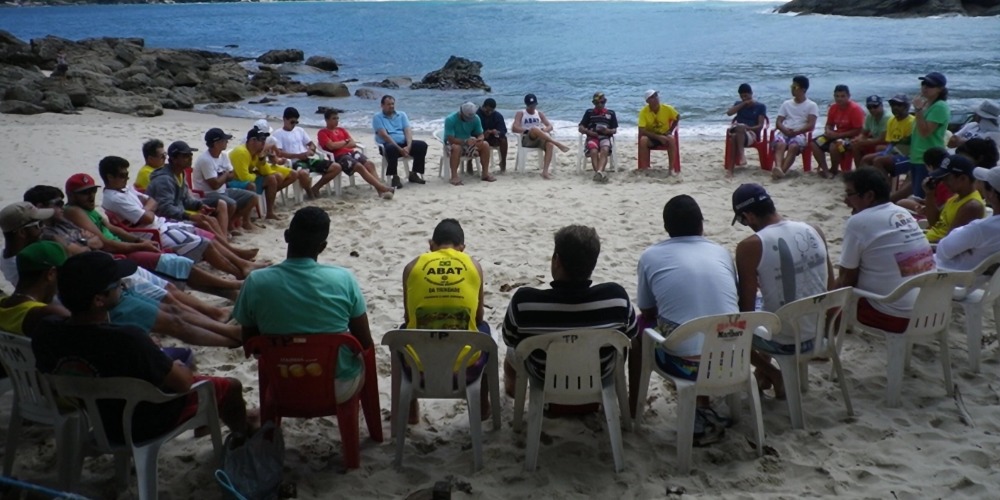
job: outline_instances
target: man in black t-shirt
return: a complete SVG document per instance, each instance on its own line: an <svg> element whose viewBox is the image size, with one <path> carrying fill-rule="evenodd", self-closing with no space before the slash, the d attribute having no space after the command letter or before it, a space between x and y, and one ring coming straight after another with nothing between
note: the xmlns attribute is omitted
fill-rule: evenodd
<svg viewBox="0 0 1000 500"><path fill-rule="evenodd" d="M594 181L604 182L608 180L605 170L612 147L612 138L618 129L618 124L615 112L605 107L607 100L602 92L598 92L593 95L592 101L595 107L586 111L578 127L580 133L587 136L585 144L585 154L591 158L591 162L595 172Z"/></svg>
<svg viewBox="0 0 1000 500"><path fill-rule="evenodd" d="M505 173L506 167L506 160L508 151L507 128L503 116L496 109L496 101L492 98L486 98L482 106L476 111L482 123L482 127L484 131L484 138L491 148L498 147L500 155L500 171Z"/></svg>
<svg viewBox="0 0 1000 500"><path fill-rule="evenodd" d="M235 379L196 376L179 361L171 361L140 328L130 326L110 324L108 312L118 304L122 293L122 279L135 273L136 263L126 260L115 260L109 253L90 251L69 258L59 270L57 277L60 302L72 313L70 318L49 317L40 323L32 339L32 349L36 359L36 367L43 373L96 377L130 377L144 380L167 392L187 392L196 381L208 380L213 383L221 420L232 430L242 433L248 431L246 410L241 384ZM162 404L139 404L134 413L133 440L142 441L161 434L193 416L197 406L197 397L193 394ZM99 405L102 419L109 439L124 443L122 424L123 401L102 401Z"/></svg>

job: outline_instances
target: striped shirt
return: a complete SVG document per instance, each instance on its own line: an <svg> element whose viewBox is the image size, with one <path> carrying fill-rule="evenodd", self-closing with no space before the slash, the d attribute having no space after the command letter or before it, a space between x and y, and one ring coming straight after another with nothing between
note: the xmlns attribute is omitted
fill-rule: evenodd
<svg viewBox="0 0 1000 500"><path fill-rule="evenodd" d="M590 280L578 281L552 281L550 290L525 287L518 289L513 296L509 305L503 326L504 343L515 349L520 341L530 336L574 329L616 329L633 339L637 332L636 316L625 288L615 283L604 283L592 286ZM528 373L535 378L544 378L545 354L538 351L529 358ZM611 375L613 368L614 348L607 347L601 350L602 378Z"/></svg>

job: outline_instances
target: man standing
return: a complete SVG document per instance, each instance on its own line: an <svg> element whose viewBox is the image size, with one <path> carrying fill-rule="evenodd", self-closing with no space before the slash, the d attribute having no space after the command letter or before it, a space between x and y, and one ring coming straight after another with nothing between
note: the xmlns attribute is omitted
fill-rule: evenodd
<svg viewBox="0 0 1000 500"><path fill-rule="evenodd" d="M384 199L392 199L396 188L388 187L381 183L376 173L375 166L364 154L356 150L357 144L346 129L339 127L339 114L337 110L331 108L326 110L324 114L326 127L318 132L317 140L322 148L333 155L334 161L339 164L344 174L350 177L356 171L369 184L375 188L378 195Z"/></svg>
<svg viewBox="0 0 1000 500"><path fill-rule="evenodd" d="M231 188L227 185L236 179L233 168L229 161L228 155L223 153L228 147L228 142L233 136L225 133L222 129L212 128L205 133L205 141L207 150L199 155L192 170L193 189L204 192L203 203L213 207L221 200L225 201L230 211L231 226L235 226L235 221L241 220L244 228L252 230L251 212L259 205L259 199L254 191L238 188ZM186 163L188 156L183 154L170 154L174 151L168 148L168 154L171 164L175 162ZM265 215L270 219L278 218L271 211Z"/></svg>
<svg viewBox="0 0 1000 500"><path fill-rule="evenodd" d="M501 174L506 171L506 162L508 151L507 128L503 116L496 109L496 101L492 98L486 98L477 112L484 130L484 137L489 146L499 148L500 158L500 164L499 166ZM471 162L469 167L471 170Z"/></svg>
<svg viewBox="0 0 1000 500"><path fill-rule="evenodd" d="M553 127L542 111L537 109L538 100L534 94L527 94L524 98L525 109L521 110L516 113L512 123L512 131L521 135L521 147L534 148L543 148L544 152L542 178L551 180L550 167L554 152L554 148L558 148L564 153L568 152L569 148L560 142L556 141L552 136Z"/></svg>
<svg viewBox="0 0 1000 500"><path fill-rule="evenodd" d="M767 120L766 111L766 105L755 100L751 86L747 83L743 83L738 88L738 93L740 100L735 102L726 112L727 116L734 116L732 124L727 133L728 148L731 153L731 157L726 159L726 165L731 166L727 170L726 178L731 178L733 174L733 167L738 166L743 167L747 164L745 156L745 148L753 145L762 140L761 133Z"/></svg>
<svg viewBox="0 0 1000 500"><path fill-rule="evenodd" d="M617 133L618 124L615 112L606 107L607 100L603 92L596 92L593 96L592 101L594 108L586 110L578 126L578 130L581 134L586 135L585 154L590 157L593 168L595 172L594 181L606 183L608 179L605 171L612 148L612 138Z"/></svg>
<svg viewBox="0 0 1000 500"><path fill-rule="evenodd" d="M924 192L933 193L938 182L943 182L952 194L940 208L936 196L927 196L924 200L924 213L929 227L925 234L929 243L937 243L954 229L984 217L985 213L985 201L975 185L974 170L976 168L972 160L962 155L952 155L942 161L940 167L932 171L924 182Z"/></svg>
<svg viewBox="0 0 1000 500"><path fill-rule="evenodd" d="M689 195L678 195L668 200L663 211L664 226L670 238L647 248L639 258L637 304L642 314L642 322L655 323L658 330L666 336L678 326L692 319L704 316L739 312L736 270L729 251L703 236L703 216L697 202ZM660 368L674 376L696 381L704 337L700 334L682 342L675 350L657 349L655 358ZM699 397L695 428L695 440L706 445L720 436L728 422L711 409L708 397ZM630 402L634 413L638 392L639 366L630 365Z"/></svg>
<svg viewBox="0 0 1000 500"><path fill-rule="evenodd" d="M298 126L300 115L296 108L288 107L284 109L282 128L269 133L277 141L278 156L290 160L293 169L304 169L321 175L320 180L307 191L310 198L319 198L322 187L332 181L341 171L338 164L316 157L317 148L304 129ZM261 126L255 125L258 137L263 136L261 140L266 139L265 130Z"/></svg>
<svg viewBox="0 0 1000 500"><path fill-rule="evenodd" d="M838 270L837 287L853 286L866 291L882 295L888 294L909 278L935 269L933 250L916 221L909 211L890 202L890 191L887 177L873 168L864 167L844 174L844 201L852 210L852 216L847 220ZM889 332L902 333L907 328L916 295L911 294L892 304L871 302L861 297L857 303L857 322Z"/></svg>
<svg viewBox="0 0 1000 500"><path fill-rule="evenodd" d="M646 105L640 110L638 120L638 131L639 135L638 148L638 166L640 170L650 168L650 150L660 147L667 147L669 162L669 172L673 172L676 167L677 145L673 137L674 132L680 119L679 113L671 105L661 104L657 90L650 89L644 92Z"/></svg>
<svg viewBox="0 0 1000 500"><path fill-rule="evenodd" d="M823 134L815 138L810 146L813 154L817 161L820 176L827 178L837 173L842 156L850 145L847 141L862 132L865 121L865 113L859 105L851 100L848 85L839 84L834 88L834 102L828 109L827 119ZM828 170L825 153L829 153L831 162Z"/></svg>
<svg viewBox="0 0 1000 500"><path fill-rule="evenodd" d="M775 312L783 305L802 298L826 292L833 286L833 273L824 236L818 228L806 223L786 220L777 212L771 197L760 184L743 184L734 191L732 198L734 214L733 224L738 222L756 232L738 244L735 257L738 279L740 311L755 312L758 289L762 297L762 311ZM784 390L780 371L770 363L770 354L795 354L794 336L789 332L782 332L768 340L755 335L753 339L754 351L751 357L759 387L766 388L773 386L777 397L783 397ZM816 328L814 319L803 319L801 352L812 351Z"/></svg>
<svg viewBox="0 0 1000 500"><path fill-rule="evenodd" d="M458 174L462 157L469 156L479 156L483 181L492 182L496 180L489 172L490 156L490 149L484 138L482 125L476 111L475 105L469 101L461 105L460 110L449 115L444 122L445 143L443 147L448 148L448 155L451 173L450 183L455 186L463 184Z"/></svg>
<svg viewBox="0 0 1000 500"><path fill-rule="evenodd" d="M374 115L372 125L380 152L385 158L387 163L385 175L391 178L391 186L398 189L403 187L397 173L398 163L399 158L412 158L412 169L408 179L410 183L425 184L423 177L425 170L425 159L427 151L427 142L413 139L412 132L408 118L405 112L395 111L395 99L390 95L386 95L381 98L381 112Z"/></svg>
<svg viewBox="0 0 1000 500"><path fill-rule="evenodd" d="M775 126L776 130L773 147L775 158L772 170L772 178L777 179L781 178L791 167L799 153L806 147L806 134L813 132L818 115L818 107L816 103L806 97L809 86L809 79L801 74L792 78L791 91L792 98L783 102L778 111Z"/></svg>

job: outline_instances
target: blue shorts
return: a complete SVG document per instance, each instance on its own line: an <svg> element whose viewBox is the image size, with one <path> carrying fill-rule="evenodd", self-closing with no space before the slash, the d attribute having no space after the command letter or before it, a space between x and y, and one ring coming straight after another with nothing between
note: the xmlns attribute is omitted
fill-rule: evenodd
<svg viewBox="0 0 1000 500"><path fill-rule="evenodd" d="M194 264L194 261L186 257L170 253L165 253L160 256L155 269L155 272L173 279L185 281L189 278L191 270Z"/></svg>
<svg viewBox="0 0 1000 500"><path fill-rule="evenodd" d="M904 174L909 174L912 170L912 165L909 161L908 157L901 155L893 155L894 164L893 169L892 176L898 176Z"/></svg>
<svg viewBox="0 0 1000 500"><path fill-rule="evenodd" d="M655 351L655 359L659 367L667 373L675 377L693 381L697 381L698 370L700 361L672 355L661 349L657 348Z"/></svg>
<svg viewBox="0 0 1000 500"><path fill-rule="evenodd" d="M110 323L117 325L128 325L140 328L147 334L151 332L158 313L160 302L148 296L142 295L130 288L126 288L122 293L120 303L109 312Z"/></svg>
<svg viewBox="0 0 1000 500"><path fill-rule="evenodd" d="M256 193L260 194L264 192L264 185L266 178L263 176L257 176L254 182Z"/></svg>
<svg viewBox="0 0 1000 500"><path fill-rule="evenodd" d="M754 349L773 355L795 355L795 348L794 344L783 344L762 338L756 335L752 336L752 344ZM814 340L810 339L802 342L800 348L803 353L812 351L814 347Z"/></svg>
<svg viewBox="0 0 1000 500"><path fill-rule="evenodd" d="M249 186L253 183L250 181L246 181L235 180L227 182L227 188L242 189L249 190Z"/></svg>

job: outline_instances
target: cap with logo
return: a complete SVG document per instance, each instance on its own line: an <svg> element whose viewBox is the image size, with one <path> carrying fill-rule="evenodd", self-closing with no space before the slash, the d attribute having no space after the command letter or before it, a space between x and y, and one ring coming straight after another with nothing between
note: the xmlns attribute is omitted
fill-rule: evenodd
<svg viewBox="0 0 1000 500"><path fill-rule="evenodd" d="M766 201L771 200L771 198L763 186L755 183L746 183L739 186L734 192L732 196L732 204L734 213L734 217L731 224L735 224L741 214L755 204Z"/></svg>
<svg viewBox="0 0 1000 500"><path fill-rule="evenodd" d="M266 129L262 129L255 125L251 130L247 132L246 140L249 141L253 139L258 139L262 140L267 138L271 135Z"/></svg>
<svg viewBox="0 0 1000 500"><path fill-rule="evenodd" d="M226 133L220 128L210 128L205 134L204 139L207 145L211 146L216 142L225 140L227 141L233 138L233 136Z"/></svg>
<svg viewBox="0 0 1000 500"><path fill-rule="evenodd" d="M262 118L254 122L254 126L259 130L264 131L269 134L273 132L273 128L269 126L268 121Z"/></svg>
<svg viewBox="0 0 1000 500"><path fill-rule="evenodd" d="M960 155L950 155L942 161L940 167L930 173L930 178L939 179L951 174L963 174L972 177L975 167L974 163L967 157Z"/></svg>
<svg viewBox="0 0 1000 500"><path fill-rule="evenodd" d="M877 95L872 95L867 97L866 102L866 106L881 106L883 102L881 97Z"/></svg>
<svg viewBox="0 0 1000 500"><path fill-rule="evenodd" d="M593 94L592 101L593 103L604 102L607 100L604 93L602 92L596 92Z"/></svg>
<svg viewBox="0 0 1000 500"><path fill-rule="evenodd" d="M897 94L890 98L889 101L890 105L895 104L907 105L908 106L910 105L910 101L909 97L905 94Z"/></svg>
<svg viewBox="0 0 1000 500"><path fill-rule="evenodd" d="M61 267L68 257L65 248L60 244L53 241L43 240L31 244L22 249L16 256L16 265L18 272L22 276L34 271L44 271L54 267Z"/></svg>
<svg viewBox="0 0 1000 500"><path fill-rule="evenodd" d="M533 94L527 94L524 98L524 103L529 106L532 105L536 105L538 102L537 97Z"/></svg>
<svg viewBox="0 0 1000 500"><path fill-rule="evenodd" d="M654 89L650 89L645 91L644 96L644 100L648 101L652 96L658 95L658 91Z"/></svg>
<svg viewBox="0 0 1000 500"><path fill-rule="evenodd" d="M94 178L88 174L82 173L77 173L72 176L66 181L65 188L65 192L68 194L77 193L100 187L96 182Z"/></svg>
<svg viewBox="0 0 1000 500"><path fill-rule="evenodd" d="M198 151L198 149L190 147L186 142L182 141L175 141L168 146L167 152L168 156L172 157L179 155L185 155L192 154L194 151Z"/></svg>
<svg viewBox="0 0 1000 500"><path fill-rule="evenodd" d="M117 260L108 253L96 251L88 251L73 256L67 259L59 269L58 278L58 288L61 301L65 303L78 303L90 299L95 295L107 290L114 284L123 278L134 274L138 266L132 261L124 259Z"/></svg>
<svg viewBox="0 0 1000 500"><path fill-rule="evenodd" d="M979 167L975 167L973 170L973 177L978 180L988 183L994 191L1000 191L1000 167L987 168Z"/></svg>
<svg viewBox="0 0 1000 500"><path fill-rule="evenodd" d="M40 209L28 202L18 202L7 206L0 210L0 230L5 233L14 232L33 222L45 220L51 218L55 213L53 209Z"/></svg>
<svg viewBox="0 0 1000 500"><path fill-rule="evenodd" d="M471 102L466 102L460 106L460 115L463 120L470 120L475 116L477 108L475 104Z"/></svg>
<svg viewBox="0 0 1000 500"><path fill-rule="evenodd" d="M934 87L945 87L947 84L947 80L945 76L941 73L937 72L931 72L926 75L918 78L918 79L927 84Z"/></svg>

